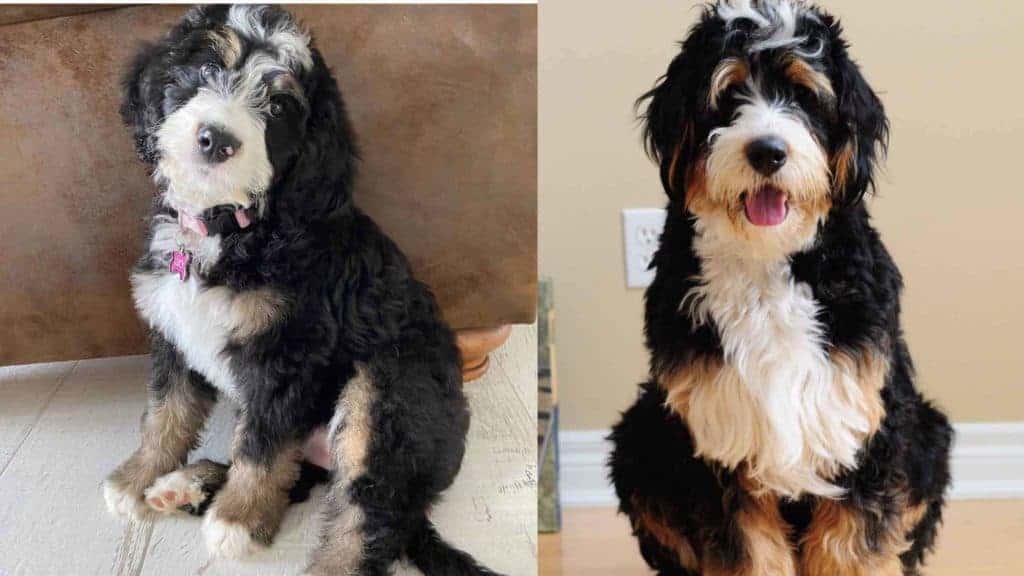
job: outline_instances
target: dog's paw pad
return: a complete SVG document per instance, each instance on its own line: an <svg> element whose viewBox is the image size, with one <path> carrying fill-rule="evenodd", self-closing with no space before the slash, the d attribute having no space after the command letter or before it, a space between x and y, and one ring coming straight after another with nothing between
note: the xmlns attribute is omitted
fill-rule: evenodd
<svg viewBox="0 0 1024 576"><path fill-rule="evenodd" d="M216 513L208 513L204 519L203 526L203 532L207 547L210 553L216 556L233 559L239 559L250 555L257 550L258 546L251 536L249 530L240 524L223 520L217 517Z"/></svg>
<svg viewBox="0 0 1024 576"><path fill-rule="evenodd" d="M126 489L108 480L104 482L103 489L104 497L108 510L113 516L123 519L138 519L145 516L147 509L141 498L137 495Z"/></svg>
<svg viewBox="0 0 1024 576"><path fill-rule="evenodd" d="M160 513L171 513L181 510L199 510L206 497L200 486L189 474L179 470L160 477L150 488L145 491L145 501L150 508Z"/></svg>

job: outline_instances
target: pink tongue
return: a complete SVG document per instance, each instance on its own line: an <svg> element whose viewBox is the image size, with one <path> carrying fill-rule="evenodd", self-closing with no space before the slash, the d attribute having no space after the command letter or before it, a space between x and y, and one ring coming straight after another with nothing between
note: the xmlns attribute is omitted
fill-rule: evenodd
<svg viewBox="0 0 1024 576"><path fill-rule="evenodd" d="M207 236L207 230L205 224L199 219L183 211L179 211L179 216L182 226L193 231L202 236Z"/></svg>
<svg viewBox="0 0 1024 576"><path fill-rule="evenodd" d="M244 209L238 209L234 212L234 216L240 228L245 229L252 223L248 215Z"/></svg>
<svg viewBox="0 0 1024 576"><path fill-rule="evenodd" d="M758 226L774 226L782 223L787 215L786 199L787 195L782 191L771 187L763 189L757 193L746 197L745 206L746 215L750 222Z"/></svg>

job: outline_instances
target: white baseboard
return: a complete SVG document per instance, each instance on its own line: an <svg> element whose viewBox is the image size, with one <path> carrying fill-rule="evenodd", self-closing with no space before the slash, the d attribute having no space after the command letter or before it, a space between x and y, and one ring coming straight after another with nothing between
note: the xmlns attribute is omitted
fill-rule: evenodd
<svg viewBox="0 0 1024 576"><path fill-rule="evenodd" d="M953 499L997 499L1024 498L1024 422L995 422L991 423L961 423L955 425L956 439L952 456L953 485L949 496ZM609 430L593 430L571 431L560 431L560 484L563 507L608 506L618 504L609 481L606 464L611 445L606 440Z"/></svg>

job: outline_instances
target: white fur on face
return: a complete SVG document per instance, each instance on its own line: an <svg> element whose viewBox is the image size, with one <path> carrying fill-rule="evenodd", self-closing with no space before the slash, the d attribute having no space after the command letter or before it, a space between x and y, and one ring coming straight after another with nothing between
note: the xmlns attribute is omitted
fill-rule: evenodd
<svg viewBox="0 0 1024 576"><path fill-rule="evenodd" d="M265 123L259 108L257 91L250 82L241 82L236 74L222 73L220 81L214 85L200 88L197 94L184 105L167 116L157 132L159 159L154 177L165 188L164 199L166 204L194 215L214 206L225 204L235 204L247 207L261 204L262 195L269 186L273 175L265 140ZM207 163L198 149L198 132L203 125L215 125L230 132L240 143L235 155L220 164Z"/></svg>
<svg viewBox="0 0 1024 576"><path fill-rule="evenodd" d="M724 241L729 239L728 230L734 231L731 239L738 250L748 250L761 259L780 259L803 248L813 240L819 218L823 217L819 207L830 194L831 176L827 154L795 111L785 103L768 101L760 93L753 79L748 79L746 86L751 94L741 97L745 101L737 108L735 120L729 125L712 130L709 139L709 153L706 159L706 195L716 205L739 211L742 195L752 193L770 184L788 193L788 216L781 225L770 227L753 226L742 214L737 220L726 213L699 214L706 226L716 228ZM788 153L786 164L770 177L763 176L750 165L745 150L752 141L765 136L777 136L787 143ZM736 231L737 221L742 228L741 234Z"/></svg>
<svg viewBox="0 0 1024 576"><path fill-rule="evenodd" d="M694 250L702 258L700 285L687 294L682 305L688 306L696 324L713 323L720 335L724 364L713 382L703 382L689 390L687 422L694 437L697 453L733 469L745 461L750 476L765 488L793 498L805 493L828 497L840 496L842 491L827 480L843 469L853 468L860 447L873 428L867 415L870 400L845 366L832 362L825 349L822 328L815 318L818 308L808 285L794 281L787 261L763 261L749 258L720 237L721 233L698 222Z"/></svg>

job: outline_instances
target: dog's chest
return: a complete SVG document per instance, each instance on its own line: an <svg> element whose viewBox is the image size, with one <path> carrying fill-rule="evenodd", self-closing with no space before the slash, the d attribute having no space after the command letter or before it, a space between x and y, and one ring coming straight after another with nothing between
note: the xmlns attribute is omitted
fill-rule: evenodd
<svg viewBox="0 0 1024 576"><path fill-rule="evenodd" d="M190 368L203 375L210 383L223 392L234 396L237 392L236 381L227 356L224 351L239 320L233 317L231 309L232 294L230 290L222 287L204 288L194 275L183 282L177 275L167 272L139 273L133 275L133 291L136 307L143 318L177 348Z"/></svg>
<svg viewBox="0 0 1024 576"><path fill-rule="evenodd" d="M685 301L695 321L714 324L723 351L722 366L711 381L697 382L690 392L687 419L700 454L732 467L745 463L751 476L770 489L794 497L806 492L821 495L836 495L839 491L827 480L841 469L852 467L870 424L862 413L865 400L854 376L832 361L817 316L819 306L807 285L794 281L787 262L751 262L724 251L709 242L695 244L702 259L701 285L689 293Z"/></svg>
<svg viewBox="0 0 1024 576"><path fill-rule="evenodd" d="M237 379L230 365L231 361L225 350L229 344L242 342L266 329L278 315L283 305L281 296L268 288L240 292L224 286L207 286L194 272L194 268L206 264L202 259L193 264L193 272L184 280L168 269L134 273L132 277L133 295L137 310L150 326L160 332L181 353L189 367L204 376L213 386L232 396L237 394ZM176 246L173 230L157 227L150 251L168 261L171 246ZM211 255L209 251L199 257Z"/></svg>

